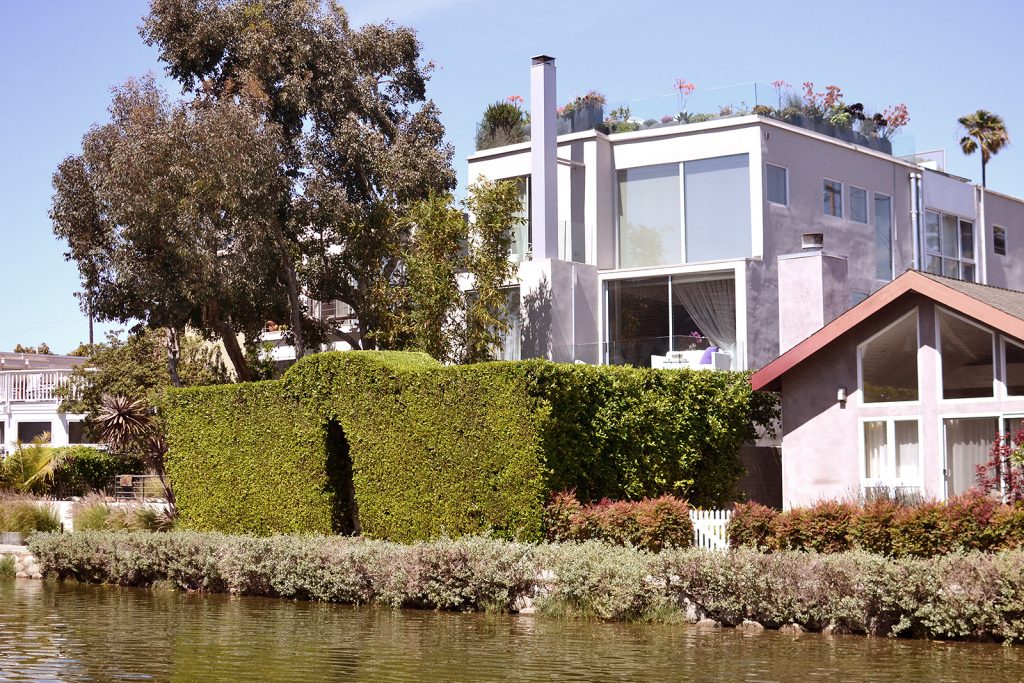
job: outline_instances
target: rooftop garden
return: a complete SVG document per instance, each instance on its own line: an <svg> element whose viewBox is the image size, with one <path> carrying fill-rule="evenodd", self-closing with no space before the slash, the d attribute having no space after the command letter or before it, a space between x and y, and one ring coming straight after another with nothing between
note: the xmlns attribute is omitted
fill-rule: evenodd
<svg viewBox="0 0 1024 683"><path fill-rule="evenodd" d="M558 109L558 133L563 134L595 129L610 134L689 124L747 115L756 115L783 121L839 139L892 154L891 139L905 127L910 119L906 104L898 104L873 113L862 102L849 102L839 86L831 85L818 92L812 82L804 82L799 92L786 81L776 80L769 87L761 84L699 91L694 83L681 78L676 80L672 95L609 106L603 94L593 91L577 97ZM488 106L478 127L476 142L478 151L530 140L529 114L520 96L512 96Z"/></svg>

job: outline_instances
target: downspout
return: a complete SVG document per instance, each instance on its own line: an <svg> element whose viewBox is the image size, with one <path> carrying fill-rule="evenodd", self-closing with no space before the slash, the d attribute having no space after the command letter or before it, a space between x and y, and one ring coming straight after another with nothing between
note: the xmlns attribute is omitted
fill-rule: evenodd
<svg viewBox="0 0 1024 683"><path fill-rule="evenodd" d="M979 228L976 232L977 236L975 248L977 255L978 272L977 274L979 283L984 284L988 284L987 271L987 246L989 243L986 236L985 197L986 192L984 183L979 190L980 194L975 196L981 198L976 200L978 205L978 218Z"/></svg>
<svg viewBox="0 0 1024 683"><path fill-rule="evenodd" d="M911 226L913 251L912 266L914 270L921 270L921 246L920 242L921 228L921 219L922 217L920 209L922 174L913 171L909 176L910 182L911 220Z"/></svg>
<svg viewBox="0 0 1024 683"><path fill-rule="evenodd" d="M571 332L572 354L572 361L574 364L577 358L576 335L576 267L574 262L571 267Z"/></svg>

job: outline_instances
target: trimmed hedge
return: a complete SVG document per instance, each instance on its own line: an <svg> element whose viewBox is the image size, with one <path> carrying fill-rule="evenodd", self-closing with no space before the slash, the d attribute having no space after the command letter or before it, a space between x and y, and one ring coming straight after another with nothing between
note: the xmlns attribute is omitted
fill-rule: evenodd
<svg viewBox="0 0 1024 683"><path fill-rule="evenodd" d="M857 549L876 554L894 557L930 557L968 551L999 551L1024 547L1024 507L1004 505L977 489L941 502L928 502L915 505L902 505L894 501L879 499L860 505L836 501L824 501L813 506L780 512L756 503L736 504L728 530L732 547L749 547L767 551L802 550L831 553Z"/></svg>
<svg viewBox="0 0 1024 683"><path fill-rule="evenodd" d="M612 501L604 500L592 505L582 505L572 492L556 493L546 509L545 523L548 540L558 542L596 540L650 550L656 552L672 547L688 547L692 545L694 531L688 504L685 500L668 495L639 501Z"/></svg>
<svg viewBox="0 0 1024 683"><path fill-rule="evenodd" d="M770 424L778 411L774 396L752 392L746 374L566 365L540 361L486 363L466 366L442 366L424 354L391 352L339 352L310 355L291 367L280 382L171 390L167 408L171 450L168 467L177 494L182 523L192 529L266 533L304 530L322 533L356 530L346 483L351 478L360 532L375 537L403 541L490 531L506 538L540 539L544 506L552 490L575 489L583 500L628 499L674 494L708 507L730 502L742 469L737 456L741 444L755 437L755 424ZM259 498L253 524L246 522L251 499ZM285 522L296 507L302 519ZM296 474L306 469L308 482Z"/></svg>
<svg viewBox="0 0 1024 683"><path fill-rule="evenodd" d="M183 532L166 533L83 532L72 534L35 534L28 543L44 574L86 582L141 586L168 581L181 589L357 604L376 604L437 609L515 611L532 598L539 615L596 617L605 620L693 620L704 616L732 626L751 619L771 628L794 624L814 630L952 639L1024 641L1024 552L958 554L934 558L890 559L858 551L823 555L789 551L767 554L745 548L728 552L670 549L657 553L594 542L534 546L478 537L404 545L364 539L283 536L261 537Z"/></svg>
<svg viewBox="0 0 1024 683"><path fill-rule="evenodd" d="M284 397L280 380L239 384L186 388L174 391L166 414L170 451L167 467L174 489L181 521L186 527L238 533L308 532L331 533L333 529L338 487L329 479L325 465L326 431L310 412L297 402Z"/></svg>

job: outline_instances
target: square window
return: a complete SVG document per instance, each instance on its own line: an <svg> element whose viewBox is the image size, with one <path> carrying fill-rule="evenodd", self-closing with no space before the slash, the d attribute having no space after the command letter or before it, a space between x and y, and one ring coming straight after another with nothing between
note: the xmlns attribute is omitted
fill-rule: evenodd
<svg viewBox="0 0 1024 683"><path fill-rule="evenodd" d="M867 196L867 192L863 189L855 187L850 187L850 217L853 221L866 224L868 221Z"/></svg>
<svg viewBox="0 0 1024 683"><path fill-rule="evenodd" d="M1006 232L1005 228L998 226L993 226L993 248L995 253L999 255L1006 255Z"/></svg>
<svg viewBox="0 0 1024 683"><path fill-rule="evenodd" d="M788 186L787 169L767 163L766 176L766 190L767 200L772 203L782 205L788 205Z"/></svg>
<svg viewBox="0 0 1024 683"><path fill-rule="evenodd" d="M824 215L839 217L843 217L842 204L842 184L836 181L826 180L823 181L823 209Z"/></svg>

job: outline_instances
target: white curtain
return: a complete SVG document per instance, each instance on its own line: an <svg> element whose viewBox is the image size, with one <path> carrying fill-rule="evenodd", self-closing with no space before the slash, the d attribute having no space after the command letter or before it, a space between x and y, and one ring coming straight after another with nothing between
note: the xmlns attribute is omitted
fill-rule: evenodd
<svg viewBox="0 0 1024 683"><path fill-rule="evenodd" d="M703 334L724 351L734 356L736 344L736 304L734 279L725 279L694 281L678 281L673 277L672 289L675 297L686 309Z"/></svg>
<svg viewBox="0 0 1024 683"><path fill-rule="evenodd" d="M864 422L865 464L865 474L867 479L882 481L885 477L885 464L887 457L887 426L885 421Z"/></svg>
<svg viewBox="0 0 1024 683"><path fill-rule="evenodd" d="M997 433L997 420L993 418L960 418L945 420L945 433L947 466L949 473L948 490L951 495L959 494L974 486L977 480L977 467L989 461L992 445Z"/></svg>
<svg viewBox="0 0 1024 683"><path fill-rule="evenodd" d="M895 475L901 482L916 482L919 478L920 469L918 426L916 421L896 421L894 425L895 429Z"/></svg>

